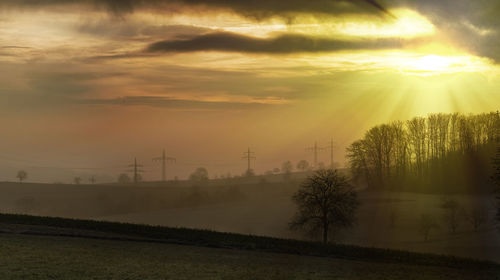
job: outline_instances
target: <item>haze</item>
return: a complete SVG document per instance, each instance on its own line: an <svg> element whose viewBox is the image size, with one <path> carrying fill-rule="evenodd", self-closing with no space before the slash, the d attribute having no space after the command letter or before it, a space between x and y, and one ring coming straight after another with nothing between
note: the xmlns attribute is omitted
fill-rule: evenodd
<svg viewBox="0 0 500 280"><path fill-rule="evenodd" d="M313 153L304 149L317 143L325 147L332 137L336 143L334 153L337 164L343 167L346 147L374 125L439 112L477 113L495 111L500 107L500 67L499 4L494 1L447 0L443 1L315 1L252 1L189 1L185 0L145 1L121 1L61 0L56 1L4 0L0 5L0 123L2 130L0 149L0 180L15 180L17 169L27 169L30 182L71 182L74 176L97 176L99 181L114 181L135 158L145 166L145 180L160 180L160 165L150 161L164 150L178 161L168 166L168 179L185 178L197 167L206 167L211 177L218 174L241 174L247 169L243 154L249 146L258 158L251 164L258 174L280 166L283 161L313 160ZM329 153L321 152L319 160L329 164Z"/></svg>

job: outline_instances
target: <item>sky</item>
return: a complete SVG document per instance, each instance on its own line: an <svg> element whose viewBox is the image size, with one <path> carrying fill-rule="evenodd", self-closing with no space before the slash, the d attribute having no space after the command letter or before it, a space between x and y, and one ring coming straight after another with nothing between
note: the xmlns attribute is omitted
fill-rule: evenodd
<svg viewBox="0 0 500 280"><path fill-rule="evenodd" d="M103 0L1 0L0 6L0 123L2 130L0 145L0 180L15 180L16 171L24 168L28 173L28 181L51 182L71 182L74 176L97 176L99 181L113 181L136 158L144 167L146 180L160 180L160 165L151 160L164 150L178 161L168 165L167 178L186 178L196 167L206 167L211 177L223 174L239 175L247 169L243 154L249 147L256 154L252 166L259 174L280 166L283 161L313 160L313 154L305 149L316 143L325 148L333 137L335 160L340 167L345 164L345 148L374 125L440 112L477 113L495 111L500 108L500 1L434 0L313 0L309 1L255 0ZM320 151L319 160L329 164L330 152Z"/></svg>

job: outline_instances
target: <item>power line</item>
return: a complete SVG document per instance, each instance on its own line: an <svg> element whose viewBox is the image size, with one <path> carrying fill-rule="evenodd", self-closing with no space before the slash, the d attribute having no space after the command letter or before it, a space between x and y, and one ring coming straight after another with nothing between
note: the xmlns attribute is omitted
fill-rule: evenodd
<svg viewBox="0 0 500 280"><path fill-rule="evenodd" d="M138 163L136 158L134 158L134 163L130 165L127 166L129 167L133 167L133 169L131 170L126 170L126 172L133 172L134 176L134 184L136 184L138 183L140 174L138 173L144 173L144 170L139 169L139 168L144 166L139 164Z"/></svg>
<svg viewBox="0 0 500 280"><path fill-rule="evenodd" d="M251 161L252 159L256 159L255 154L253 151L252 153L249 147L248 150L248 151L244 153L243 159L247 159L248 165L247 170L247 174L250 174L251 166Z"/></svg>
<svg viewBox="0 0 500 280"><path fill-rule="evenodd" d="M322 151L326 149L321 147L320 148L317 144L317 141L316 143L315 141L314 146L307 148L306 147L306 151L313 151L314 155L314 168L317 168L318 164L318 151Z"/></svg>
<svg viewBox="0 0 500 280"><path fill-rule="evenodd" d="M165 149L164 149L161 157L157 157L152 159L154 161L161 161L162 165L162 181L165 182L166 180L166 166L167 162L176 162L176 159L171 157L168 157L167 158Z"/></svg>
<svg viewBox="0 0 500 280"><path fill-rule="evenodd" d="M334 164L334 149L335 143L333 139L333 137L329 143L329 147L326 148L330 150L330 158L331 164L330 162L330 166L333 170Z"/></svg>

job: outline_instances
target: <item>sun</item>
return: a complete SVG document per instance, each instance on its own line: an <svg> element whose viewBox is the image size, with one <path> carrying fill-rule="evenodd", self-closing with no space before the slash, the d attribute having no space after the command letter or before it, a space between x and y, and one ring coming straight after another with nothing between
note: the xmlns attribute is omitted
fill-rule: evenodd
<svg viewBox="0 0 500 280"><path fill-rule="evenodd" d="M398 57L398 67L399 71L407 74L414 75L426 76L444 74L448 74L460 72L487 72L490 67L487 62L477 57L469 55L454 55L446 56L448 55L425 54L416 54L403 57Z"/></svg>
<svg viewBox="0 0 500 280"><path fill-rule="evenodd" d="M425 72L444 72L448 70L455 64L457 64L458 60L456 58L437 55L425 55L414 60L408 63L408 64L413 70Z"/></svg>

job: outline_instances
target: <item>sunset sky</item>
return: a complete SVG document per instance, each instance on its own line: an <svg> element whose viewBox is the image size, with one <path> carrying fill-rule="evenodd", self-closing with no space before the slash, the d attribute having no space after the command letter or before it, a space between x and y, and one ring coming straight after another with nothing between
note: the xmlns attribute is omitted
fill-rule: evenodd
<svg viewBox="0 0 500 280"><path fill-rule="evenodd" d="M196 167L205 166L211 174L243 174L247 164L241 157L249 146L256 154L255 168L258 174L279 166L284 161L313 160L313 154L304 149L317 141L321 147L334 138L336 161L343 166L345 147L363 135L366 129L377 124L440 112L479 113L500 110L500 1L424 0L419 1L391 0L313 0L309 1L289 0L123 0L1 0L0 5L0 119L2 129L0 145L0 180L15 180L15 172L20 169L28 170L30 181L53 182L70 182L73 176L98 176L102 182L114 180L136 156L146 167L145 179L160 179L159 164L151 162L165 147L169 155L177 158L177 164L169 165L168 177L186 178ZM322 152L319 160L329 163L329 153Z"/></svg>

